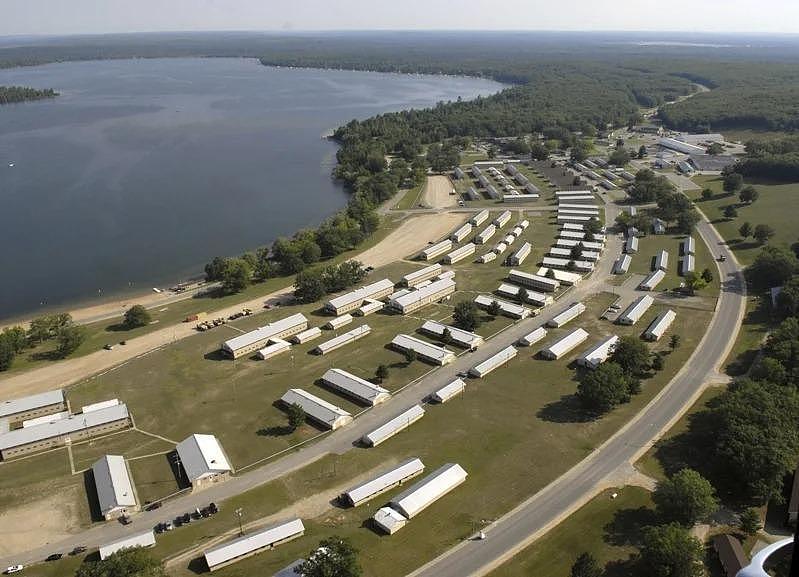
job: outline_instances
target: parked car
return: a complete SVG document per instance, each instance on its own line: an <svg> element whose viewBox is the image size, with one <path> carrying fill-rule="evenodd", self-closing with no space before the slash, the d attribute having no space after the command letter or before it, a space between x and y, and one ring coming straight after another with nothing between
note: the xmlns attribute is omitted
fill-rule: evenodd
<svg viewBox="0 0 799 577"><path fill-rule="evenodd" d="M110 344L105 344L103 347L104 350L108 350L109 351L113 349L113 346Z"/></svg>
<svg viewBox="0 0 799 577"><path fill-rule="evenodd" d="M157 502L151 503L146 506L145 510L148 511L156 510L162 506L162 502L158 501Z"/></svg>
<svg viewBox="0 0 799 577"><path fill-rule="evenodd" d="M23 570L23 565L19 564L17 565L10 566L6 569L5 573L7 574L11 574L19 572Z"/></svg>
<svg viewBox="0 0 799 577"><path fill-rule="evenodd" d="M211 514L215 514L218 512L218 508L216 504L213 502L211 502L208 507L208 508L211 513Z"/></svg>
<svg viewBox="0 0 799 577"><path fill-rule="evenodd" d="M87 550L85 546L76 546L70 553L70 555L74 555L73 556L78 554L83 553Z"/></svg>
<svg viewBox="0 0 799 577"><path fill-rule="evenodd" d="M59 560L63 557L63 553L53 553L46 558L46 561L50 562L51 561L55 561Z"/></svg>
<svg viewBox="0 0 799 577"><path fill-rule="evenodd" d="M182 516L181 521L185 524L189 524L191 521L191 515L188 513L186 513Z"/></svg>
<svg viewBox="0 0 799 577"><path fill-rule="evenodd" d="M172 531L174 528L174 524L170 521L168 521L164 523L164 530L167 531Z"/></svg>
<svg viewBox="0 0 799 577"><path fill-rule="evenodd" d="M130 516L126 515L122 515L119 519L121 524L126 525L128 525L132 522Z"/></svg>

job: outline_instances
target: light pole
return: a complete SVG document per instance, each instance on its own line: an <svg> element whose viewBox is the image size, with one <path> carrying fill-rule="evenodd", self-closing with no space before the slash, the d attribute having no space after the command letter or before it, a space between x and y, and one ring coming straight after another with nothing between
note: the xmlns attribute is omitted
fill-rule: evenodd
<svg viewBox="0 0 799 577"><path fill-rule="evenodd" d="M239 526L240 529L239 536L243 536L242 515L243 511L242 508L238 508L234 511L238 518Z"/></svg>

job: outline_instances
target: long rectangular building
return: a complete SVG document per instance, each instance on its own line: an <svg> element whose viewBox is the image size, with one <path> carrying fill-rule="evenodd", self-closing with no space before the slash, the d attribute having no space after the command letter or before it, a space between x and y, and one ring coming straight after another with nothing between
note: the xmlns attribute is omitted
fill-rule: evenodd
<svg viewBox="0 0 799 577"><path fill-rule="evenodd" d="M658 269L649 274L639 285L639 289L644 290L650 291L655 289L660 282L665 278L666 274L663 270Z"/></svg>
<svg viewBox="0 0 799 577"><path fill-rule="evenodd" d="M360 339L371 333L371 328L368 324L364 324L338 336L319 344L314 350L315 354L323 355L327 354L335 350Z"/></svg>
<svg viewBox="0 0 799 577"><path fill-rule="evenodd" d="M464 482L467 477L466 471L457 464L446 464L417 483L404 492L392 499L391 507L399 512L409 519L417 515L426 508Z"/></svg>
<svg viewBox="0 0 799 577"><path fill-rule="evenodd" d="M544 327L540 327L520 338L518 342L519 346L529 347L544 339L547 335L547 331Z"/></svg>
<svg viewBox="0 0 799 577"><path fill-rule="evenodd" d="M455 360L455 356L453 352L444 347L440 347L406 334L400 334L395 336L391 343L392 348L404 353L410 350L414 351L420 359L441 366L445 365Z"/></svg>
<svg viewBox="0 0 799 577"><path fill-rule="evenodd" d="M434 321L426 321L422 326L420 330L425 333L432 335L438 338L443 338L445 331L448 332L450 342L464 348L475 350L485 342L480 335L459 328Z"/></svg>
<svg viewBox="0 0 799 577"><path fill-rule="evenodd" d="M478 295L473 301L480 307L486 310L490 308L496 301L502 314L511 318L518 319L523 319L529 317L532 313L531 309L520 305L489 296L483 295Z"/></svg>
<svg viewBox="0 0 799 577"><path fill-rule="evenodd" d="M559 204L561 200L562 201L570 203L584 205L589 204L593 204L596 200L593 195L569 195L567 196L562 196L558 198Z"/></svg>
<svg viewBox="0 0 799 577"><path fill-rule="evenodd" d="M477 244L483 244L496 234L497 228L495 224L491 224L480 232L475 238L474 242Z"/></svg>
<svg viewBox="0 0 799 577"><path fill-rule="evenodd" d="M551 305L554 301L553 297L536 291L525 289L526 295L525 303L530 303L540 307ZM496 292L503 296L513 298L518 298L522 287L505 283L501 283Z"/></svg>
<svg viewBox="0 0 799 577"><path fill-rule="evenodd" d="M104 560L113 554L124 549L140 547L147 548L155 546L156 543L154 531L151 529L142 533L130 536L99 547L99 555L101 560Z"/></svg>
<svg viewBox="0 0 799 577"><path fill-rule="evenodd" d="M548 278L551 276L562 285L573 286L579 284L583 278L581 274L557 269L552 269L545 267L541 267L536 273L536 275Z"/></svg>
<svg viewBox="0 0 799 577"><path fill-rule="evenodd" d="M332 368L325 372L321 379L322 383L352 398L361 403L374 406L388 400L391 396L389 391L381 387L348 372L340 369Z"/></svg>
<svg viewBox="0 0 799 577"><path fill-rule="evenodd" d="M496 217L493 222L497 227L497 228L501 228L505 226L510 220L512 216L511 211L507 210Z"/></svg>
<svg viewBox="0 0 799 577"><path fill-rule="evenodd" d="M446 239L442 241L432 245L425 249L421 253L421 258L428 261L433 260L446 253L452 249L453 243L451 239Z"/></svg>
<svg viewBox="0 0 799 577"><path fill-rule="evenodd" d="M454 264L472 255L476 252L476 246L474 243L470 242L447 254L444 259L446 264Z"/></svg>
<svg viewBox="0 0 799 577"><path fill-rule="evenodd" d="M612 273L616 275L626 274L628 272L632 259L629 254L622 254L614 263L613 269Z"/></svg>
<svg viewBox="0 0 799 577"><path fill-rule="evenodd" d="M648 310L654 302L654 298L648 295L643 295L631 303L619 316L616 320L617 323L631 326L637 323L640 319Z"/></svg>
<svg viewBox="0 0 799 577"><path fill-rule="evenodd" d="M625 240L624 251L627 254L636 254L639 249L639 241L638 237L634 236L630 236Z"/></svg>
<svg viewBox="0 0 799 577"><path fill-rule="evenodd" d="M589 335L584 329L578 328L567 335L541 351L542 357L552 360L556 360L561 358L570 352L585 341Z"/></svg>
<svg viewBox="0 0 799 577"><path fill-rule="evenodd" d="M485 222L489 218L489 213L488 209L483 209L472 217L469 222L474 226L478 226Z"/></svg>
<svg viewBox="0 0 799 577"><path fill-rule="evenodd" d="M306 330L308 326L308 320L302 313L297 313L286 318L276 321L265 326L225 341L221 346L222 350L231 357L236 359L248 354L252 354L266 346L270 340L275 338L284 339Z"/></svg>
<svg viewBox="0 0 799 577"><path fill-rule="evenodd" d="M282 353L287 352L291 349L290 343L281 339L271 339L269 344L265 347L259 350L257 354L258 358L262 360L267 360Z"/></svg>
<svg viewBox="0 0 799 577"><path fill-rule="evenodd" d="M464 392L466 384L462 379L458 378L436 391L431 396L432 400L439 403L445 403L457 395Z"/></svg>
<svg viewBox="0 0 799 577"><path fill-rule="evenodd" d="M665 250L660 250L655 258L654 265L654 269L658 270L657 269L665 271L668 270L669 258L669 253Z"/></svg>
<svg viewBox="0 0 799 577"><path fill-rule="evenodd" d="M64 397L63 390L59 389L29 396L0 402L0 419L5 420L10 424L32 419L65 411L67 407Z"/></svg>
<svg viewBox="0 0 799 577"><path fill-rule="evenodd" d="M478 378L482 378L494 370L505 364L516 356L518 352L514 346L509 346L494 355L486 359L470 369L469 373Z"/></svg>
<svg viewBox="0 0 799 577"><path fill-rule="evenodd" d="M425 413L424 409L419 405L414 405L374 430L366 434L362 438L362 442L368 446L375 447L408 427L423 417Z"/></svg>
<svg viewBox="0 0 799 577"><path fill-rule="evenodd" d="M420 474L424 471L424 463L418 458L412 458L380 474L376 477L354 487L344 492L341 497L342 501L354 507L364 503L375 497L401 485Z"/></svg>
<svg viewBox="0 0 799 577"><path fill-rule="evenodd" d="M291 341L297 344L303 344L321 336L322 332L320 327L314 327L298 333L291 338Z"/></svg>
<svg viewBox="0 0 799 577"><path fill-rule="evenodd" d="M9 431L0 435L0 456L2 460L6 460L64 445L68 442L76 442L130 427L132 422L126 404L120 404L84 414L76 414L64 419Z"/></svg>
<svg viewBox="0 0 799 577"><path fill-rule="evenodd" d="M300 519L296 519L251 532L231 541L204 551L204 557L208 567L211 572L230 565L236 562L302 536L305 531L304 525Z"/></svg>
<svg viewBox="0 0 799 577"><path fill-rule="evenodd" d="M556 241L556 246L568 248L580 245L583 249L591 251L599 252L604 249L604 244L599 242L592 242L583 240L569 239L558 238Z"/></svg>
<svg viewBox="0 0 799 577"><path fill-rule="evenodd" d="M105 455L93 464L92 469L100 512L106 521L117 518L130 512L138 510L137 498L126 462L122 455Z"/></svg>
<svg viewBox="0 0 799 577"><path fill-rule="evenodd" d="M643 334L644 338L649 341L655 341L659 340L672 323L676 317L676 312L670 309L660 313L650 324Z"/></svg>
<svg viewBox="0 0 799 577"><path fill-rule="evenodd" d="M458 243L468 236L472 231L473 225L469 222L467 222L454 231L450 237L453 242Z"/></svg>
<svg viewBox="0 0 799 577"><path fill-rule="evenodd" d="M695 260L694 255L690 254L686 254L680 261L680 275L683 276L690 272L695 272Z"/></svg>
<svg viewBox="0 0 799 577"><path fill-rule="evenodd" d="M317 423L329 429L334 430L353 421L351 414L336 406L302 389L289 389L281 398L281 403L287 406L295 404L302 407L308 417Z"/></svg>
<svg viewBox="0 0 799 577"><path fill-rule="evenodd" d="M558 213L557 218L557 223L561 224L564 223L586 223L595 217L587 215L582 215L566 214Z"/></svg>
<svg viewBox="0 0 799 577"><path fill-rule="evenodd" d="M403 315L411 313L433 303L437 302L447 297L455 292L456 288L456 284L451 278L445 278L434 282L429 285L396 298L390 299L388 303L388 308Z"/></svg>
<svg viewBox="0 0 799 577"><path fill-rule="evenodd" d="M520 266L527 258L531 252L532 246L529 242L525 242L510 258L510 266Z"/></svg>
<svg viewBox="0 0 799 577"><path fill-rule="evenodd" d="M586 311L586 308L584 304L579 302L575 302L547 322L547 326L554 328L560 328L576 318Z"/></svg>
<svg viewBox="0 0 799 577"><path fill-rule="evenodd" d="M409 273L402 277L401 284L407 287L412 288L421 283L435 277L441 273L443 269L441 265L437 263Z"/></svg>
<svg viewBox="0 0 799 577"><path fill-rule="evenodd" d="M547 292L554 292L560 288L560 281L543 276L537 275L515 270L511 270L508 274L508 280L513 283L521 285L525 287Z"/></svg>
<svg viewBox="0 0 799 577"><path fill-rule="evenodd" d="M542 265L549 268L567 270L573 270L586 273L594 271L594 265L592 262L583 260L574 260L552 257L544 257L542 260Z"/></svg>
<svg viewBox="0 0 799 577"><path fill-rule="evenodd" d="M381 299L392 293L394 289L394 283L388 279L383 279L379 281L365 286L330 300L324 306L326 312L333 314L337 316L353 311L359 307L366 299L377 300Z"/></svg>
<svg viewBox="0 0 799 577"><path fill-rule="evenodd" d="M614 335L605 339L596 345L592 347L576 360L579 365L593 370L608 359L615 349L619 340L618 336Z"/></svg>

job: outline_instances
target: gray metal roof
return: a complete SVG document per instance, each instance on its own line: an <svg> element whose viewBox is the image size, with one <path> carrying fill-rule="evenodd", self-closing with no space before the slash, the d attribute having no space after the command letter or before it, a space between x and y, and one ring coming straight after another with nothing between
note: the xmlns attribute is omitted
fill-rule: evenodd
<svg viewBox="0 0 799 577"><path fill-rule="evenodd" d="M205 551L204 555L209 569L250 553L304 533L305 527L299 518L276 525L272 526L250 534L245 535L232 541Z"/></svg>
<svg viewBox="0 0 799 577"><path fill-rule="evenodd" d="M136 506L136 498L124 457L120 455L106 455L92 465L93 473L100 509L103 514L118 508Z"/></svg>
<svg viewBox="0 0 799 577"><path fill-rule="evenodd" d="M178 444L176 448L183 467L189 479L193 482L201 478L211 475L232 470L227 458L218 440L214 435L202 434L193 434Z"/></svg>
<svg viewBox="0 0 799 577"><path fill-rule="evenodd" d="M100 559L103 560L114 553L123 549L138 547L148 547L156 545L154 530L150 530L143 533L135 535L104 545L99 548Z"/></svg>
<svg viewBox="0 0 799 577"><path fill-rule="evenodd" d="M0 401L0 418L28 411L55 404L64 402L63 390L58 390L50 391L29 396L5 401Z"/></svg>
<svg viewBox="0 0 799 577"><path fill-rule="evenodd" d="M68 418L48 423L10 431L0 436L0 451L23 445L51 438L76 432L85 429L124 419L130 417L125 403L114 406L84 414L72 415Z"/></svg>

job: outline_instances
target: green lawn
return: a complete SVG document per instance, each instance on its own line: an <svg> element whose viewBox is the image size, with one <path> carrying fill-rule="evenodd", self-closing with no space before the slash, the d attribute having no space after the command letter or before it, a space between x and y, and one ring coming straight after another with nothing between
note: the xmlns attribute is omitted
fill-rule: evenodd
<svg viewBox="0 0 799 577"><path fill-rule="evenodd" d="M620 280L615 281L620 283L632 273L645 275L651 272L653 259L660 250L666 250L669 254L669 263L666 278L657 286L658 291L677 288L683 281L683 277L678 275L678 268L680 257L680 243L686 236L681 234L672 234L656 235L650 234L639 239L639 252L633 256L628 275L619 275ZM713 274L713 280L709 286L699 291L703 295L717 295L719 290L719 282L717 269L710 251L698 235L693 234L696 243L695 270L699 274L707 267Z"/></svg>
<svg viewBox="0 0 799 577"><path fill-rule="evenodd" d="M490 573L491 577L567 577L572 564L582 552L589 552L603 565L610 562L626 560L638 551L632 543L637 541L636 524L619 522L623 519L628 520L637 512L640 517L645 517L652 504L649 492L639 487L624 487L618 491L618 496L615 500L610 498L612 490L604 491L547 534L494 571Z"/></svg>
<svg viewBox="0 0 799 577"><path fill-rule="evenodd" d="M417 207L421 200L421 196L424 186L424 181L422 183L409 189L407 189L401 200L392 208L400 210L405 210Z"/></svg>
<svg viewBox="0 0 799 577"><path fill-rule="evenodd" d="M765 184L753 183L760 195L758 200L749 206L741 205L737 195L730 195L723 192L721 177L699 176L693 179L700 187L712 189L715 193L714 198L707 201L701 200L701 190L690 191L689 196L697 202L697 206L701 209L734 251L739 261L744 265L751 264L761 247L751 239L741 240L738 230L743 223L748 221L753 227L759 224L768 224L777 232L769 244L787 246L799 240L799 221L796 217L799 212L799 183L789 184ZM724 209L731 204L737 206L738 216L733 219L726 219L723 215Z"/></svg>
<svg viewBox="0 0 799 577"><path fill-rule="evenodd" d="M704 410L709 402L720 395L725 390L721 386L706 389L686 413L668 430L655 447L648 450L634 466L647 475L659 480L666 479L666 474L664 469L673 468L673 463L663 462L664 454L658 450L658 445L668 444L669 440L687 431L692 418L698 413Z"/></svg>
<svg viewBox="0 0 799 577"><path fill-rule="evenodd" d="M360 550L367 575L400 576L471 534L480 520L496 518L556 478L593 450L645 405L683 364L700 339L712 313L707 309L679 315L670 331L681 334L684 345L666 357L666 369L644 382L643 393L600 420L586 422L576 417L575 372L568 364L582 351L608 334L639 334L664 306L656 304L635 327L618 327L598 318L615 297L605 292L588 301L589 310L565 328L551 331L543 345L581 325L591 334L589 342L564 360L553 362L533 358L539 347L523 350L515 359L482 380L469 379L466 394L444 405L429 407L427 417L375 449L356 449L340 456L331 456L300 471L224 503L225 511L242 505L248 521L278 512L294 501L333 487L346 488L357 475L410 456L421 456L429 471L446 462L459 462L469 473L469 480L393 537L381 537L362 525L391 494L353 510L334 509L319 517L306 519L306 537L220 571L220 576L269 574L309 551L323 537L334 533L349 536ZM73 404L115 396L129 403L138 427L178 441L191 432L211 432L218 435L237 468L316 433L309 425L290 435L278 435L273 428L285 424L285 415L270 404L290 386L301 386L350 410L358 408L312 382L332 365L369 377L380 362L393 366L384 386L393 390L430 368L417 361L407 368L401 356L383 347L398 332L415 330L424 318L446 319L452 308L442 303L419 312L417 318L375 315L366 318L374 334L329 356L317 357L305 353L314 343L294 348L295 363L286 355L264 362L219 360L214 351L230 331L228 327L186 339L69 390ZM164 456L131 461L131 469L142 501L173 492L176 486ZM224 514L161 537L156 552L165 557L235 526L235 516ZM495 289L508 270L496 262L481 266L465 261L455 266L462 299ZM551 242L555 227L537 218L523 235L540 251ZM299 309L313 315L309 307L292 307L241 321L244 330ZM500 317L484 324L478 331L487 336L512 322ZM51 483L36 457L26 465L39 470L40 483ZM397 262L391 270L392 276L415 266ZM522 268L536 269L534 254ZM29 473L15 475L15 487ZM656 350L666 350L666 342L654 344ZM320 324L323 318L312 315L313 324Z"/></svg>

